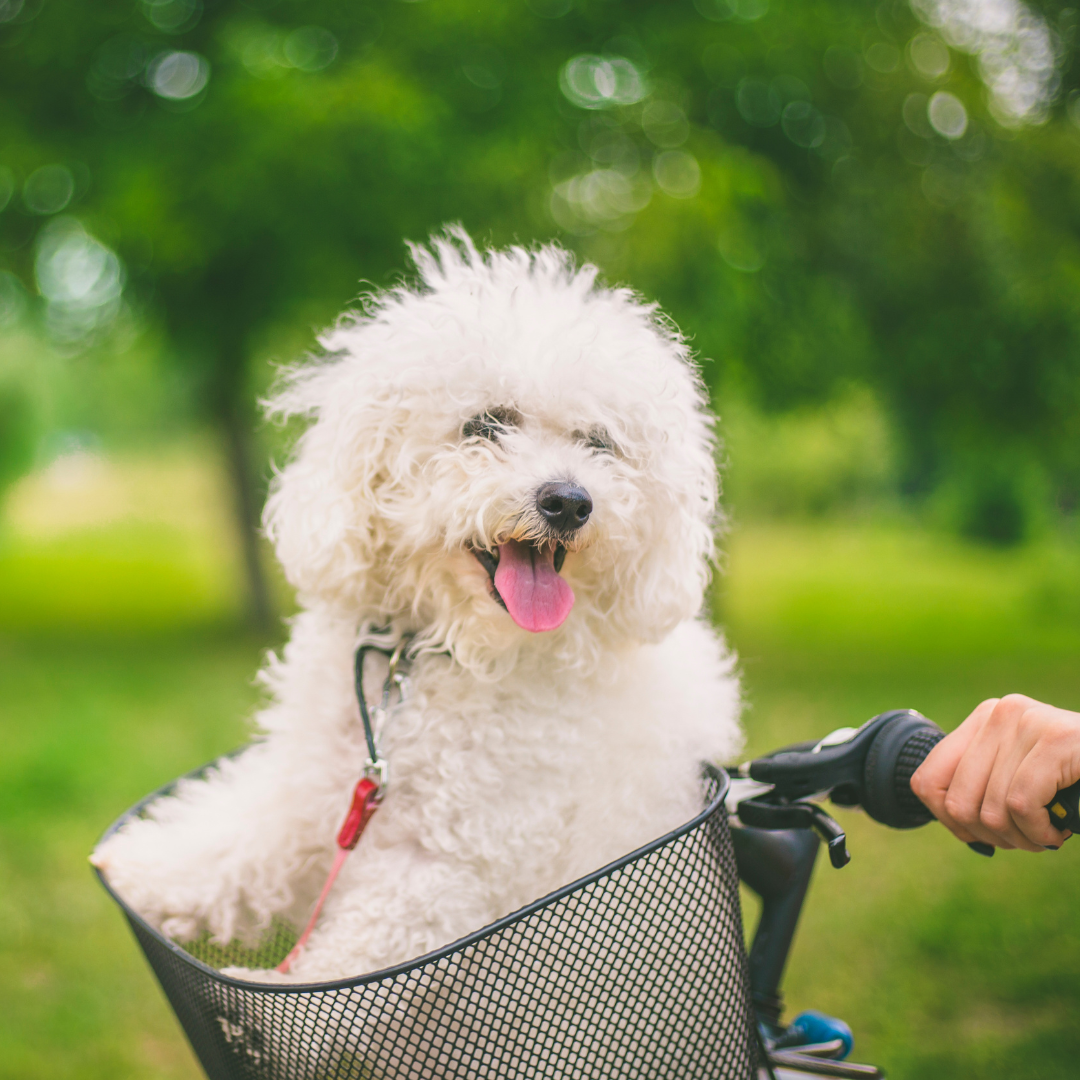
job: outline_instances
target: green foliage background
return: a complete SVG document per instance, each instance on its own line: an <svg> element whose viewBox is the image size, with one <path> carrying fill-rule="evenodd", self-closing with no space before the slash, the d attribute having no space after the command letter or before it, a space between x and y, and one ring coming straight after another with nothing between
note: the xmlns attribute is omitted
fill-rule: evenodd
<svg viewBox="0 0 1080 1080"><path fill-rule="evenodd" d="M268 362L293 359L366 282L389 284L403 268L402 238L420 240L447 221L460 220L482 241L563 239L619 279L658 299L693 336L719 401L738 395L769 411L828 400L851 382L872 388L897 437L897 489L912 497L951 491L957 527L972 535L1015 543L1050 505L1075 506L1080 488L1080 357L1077 310L1080 129L1072 122L1076 12L1051 0L1031 5L1055 58L1042 105L1008 125L982 79L976 46L948 48L903 0L802 0L769 7L765 0L531 0L339 3L335 0L6 0L0 31L0 183L10 197L0 218L1 307L44 316L69 351L107 338L106 318L80 333L62 303L40 301L43 252L66 216L120 256L125 284L120 316L158 342L176 389L162 409L214 424L223 434L248 534L259 503L250 440L253 393L269 380ZM568 63L581 56L632 65L639 91L584 103L566 90ZM962 104L964 135L938 133L927 119L927 96L945 93ZM198 93L170 87L160 64L171 57L202 65ZM61 204L32 196L49 168L67 171L72 196ZM944 53L946 70L919 68L912 50L927 40ZM700 177L682 189L661 181L665 164L686 165Z"/></svg>

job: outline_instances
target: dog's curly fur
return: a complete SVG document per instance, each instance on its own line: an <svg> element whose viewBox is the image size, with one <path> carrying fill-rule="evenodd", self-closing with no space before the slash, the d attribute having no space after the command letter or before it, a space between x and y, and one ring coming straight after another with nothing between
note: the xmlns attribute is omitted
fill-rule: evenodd
<svg viewBox="0 0 1080 1080"><path fill-rule="evenodd" d="M558 246L482 252L454 228L413 253L420 280L376 297L323 336L324 358L291 372L270 408L279 416L311 419L293 460L278 476L266 510L267 529L302 606L281 659L271 658L263 676L274 698L257 720L266 736L198 781L190 781L99 847L93 859L134 909L175 938L253 939L277 916L302 926L329 867L336 833L367 755L351 680L353 651L387 625L392 639L415 633L411 697L394 713L384 741L392 772L388 795L341 874L315 932L287 978L302 982L348 977L403 962L461 937L675 827L699 810L699 761L723 759L737 748L739 695L732 657L700 614L713 556L717 485L711 422L700 381L684 340L660 312L625 289L606 288ZM482 561L512 539L542 551L560 541L566 552L562 573L577 601L561 627L537 634L515 625ZM585 527L557 537L537 510L537 489L551 480L587 488L594 509ZM367 694L374 699L386 665L372 658Z"/></svg>

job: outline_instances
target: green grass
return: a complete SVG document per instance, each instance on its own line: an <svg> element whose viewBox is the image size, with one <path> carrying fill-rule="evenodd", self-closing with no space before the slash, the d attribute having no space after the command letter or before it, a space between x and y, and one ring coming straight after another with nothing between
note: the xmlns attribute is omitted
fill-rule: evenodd
<svg viewBox="0 0 1080 1080"><path fill-rule="evenodd" d="M70 638L0 643L0 694L4 751L0 759L0 979L0 1076L14 1080L193 1078L200 1075L162 997L117 910L94 879L85 857L109 821L149 789L237 744L255 697L249 680L259 658L259 647L244 638L205 635L144 640Z"/></svg>
<svg viewBox="0 0 1080 1080"><path fill-rule="evenodd" d="M17 544L0 553L0 582L17 581L22 599L0 610L0 1078L15 1080L189 1080L201 1075L123 920L91 875L85 856L109 821L148 790L238 743L257 697L251 681L262 646L229 626L232 601L192 575L190 553L171 562L158 544L144 561L117 559L94 580L94 604L81 600L67 559L101 567L101 549L74 536L33 552ZM1017 690L1079 708L1077 583L1080 573L1068 550L1048 547L1008 553L985 551L894 526L757 526L732 536L729 572L716 603L742 658L748 701L748 753L863 720L887 708L913 706L951 728L984 696ZM1075 931L1075 898L1080 892L1080 847L1040 856L1000 853L992 860L978 858L936 826L897 834L847 812L853 863L841 872L820 865L786 980L790 1012L812 1006L844 1017L856 1032L856 1057L886 1065L893 1080L1075 1077L1080 1056L1080 939ZM110 614L109 596L128 597L126 615Z"/></svg>
<svg viewBox="0 0 1080 1080"><path fill-rule="evenodd" d="M1077 665L1079 618L1073 614L1080 555L1070 564L1067 550L987 551L935 536L876 527L788 526L751 528L732 537L729 577L719 585L719 602L741 655L748 701L748 755L861 721L888 708L915 707L950 730L983 698L1018 691L1080 710L1080 672ZM812 1007L846 1018L856 1032L856 1057L886 1066L893 1080L1062 1079L1076 1077L1080 1051L1080 939L1075 930L1075 898L1080 892L1080 853L1071 842L1060 851L1036 856L1000 852L991 860L974 855L936 824L911 833L886 831L857 812L835 811L848 831L852 863L840 872L820 861L785 982L790 1014Z"/></svg>
<svg viewBox="0 0 1080 1080"><path fill-rule="evenodd" d="M24 636L35 631L50 635L57 627L93 636L104 631L119 634L173 631L180 627L204 627L209 624L235 622L239 598L226 594L212 568L191 557L177 538L159 530L133 530L111 528L72 539L66 538L34 543L7 543L0 558L0 628Z"/></svg>

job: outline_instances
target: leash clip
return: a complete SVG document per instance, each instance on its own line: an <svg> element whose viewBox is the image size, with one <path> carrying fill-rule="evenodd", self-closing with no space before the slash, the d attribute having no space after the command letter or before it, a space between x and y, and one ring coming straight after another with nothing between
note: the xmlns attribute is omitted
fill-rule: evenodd
<svg viewBox="0 0 1080 1080"><path fill-rule="evenodd" d="M393 711L391 700L396 687L398 695L397 707L409 697L410 687L407 672L409 658L407 652L412 635L404 635L389 654L387 675L383 683L380 703L369 711L363 694L363 656L371 646L363 646L357 652L355 661L356 691L368 749L368 757L364 766L363 777L375 785L374 803L381 802L389 781L389 772L387 763L381 752L382 735L387 722Z"/></svg>
<svg viewBox="0 0 1080 1080"><path fill-rule="evenodd" d="M369 758L364 766L363 777L372 782L375 786L373 801L377 803L382 801L388 782L388 764L384 758L380 757L373 761Z"/></svg>

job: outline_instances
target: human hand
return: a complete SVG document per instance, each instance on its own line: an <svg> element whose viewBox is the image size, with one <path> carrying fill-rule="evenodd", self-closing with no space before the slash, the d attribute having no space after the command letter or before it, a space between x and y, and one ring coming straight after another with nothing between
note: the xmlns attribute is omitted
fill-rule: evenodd
<svg viewBox="0 0 1080 1080"><path fill-rule="evenodd" d="M963 842L979 841L1007 849L1018 848L1034 851L1057 847L1072 834L1054 829L1045 807L1058 791L1080 780L1080 713L1059 709L1019 694L983 701L956 730L939 742L910 780L912 790L940 821Z"/></svg>

